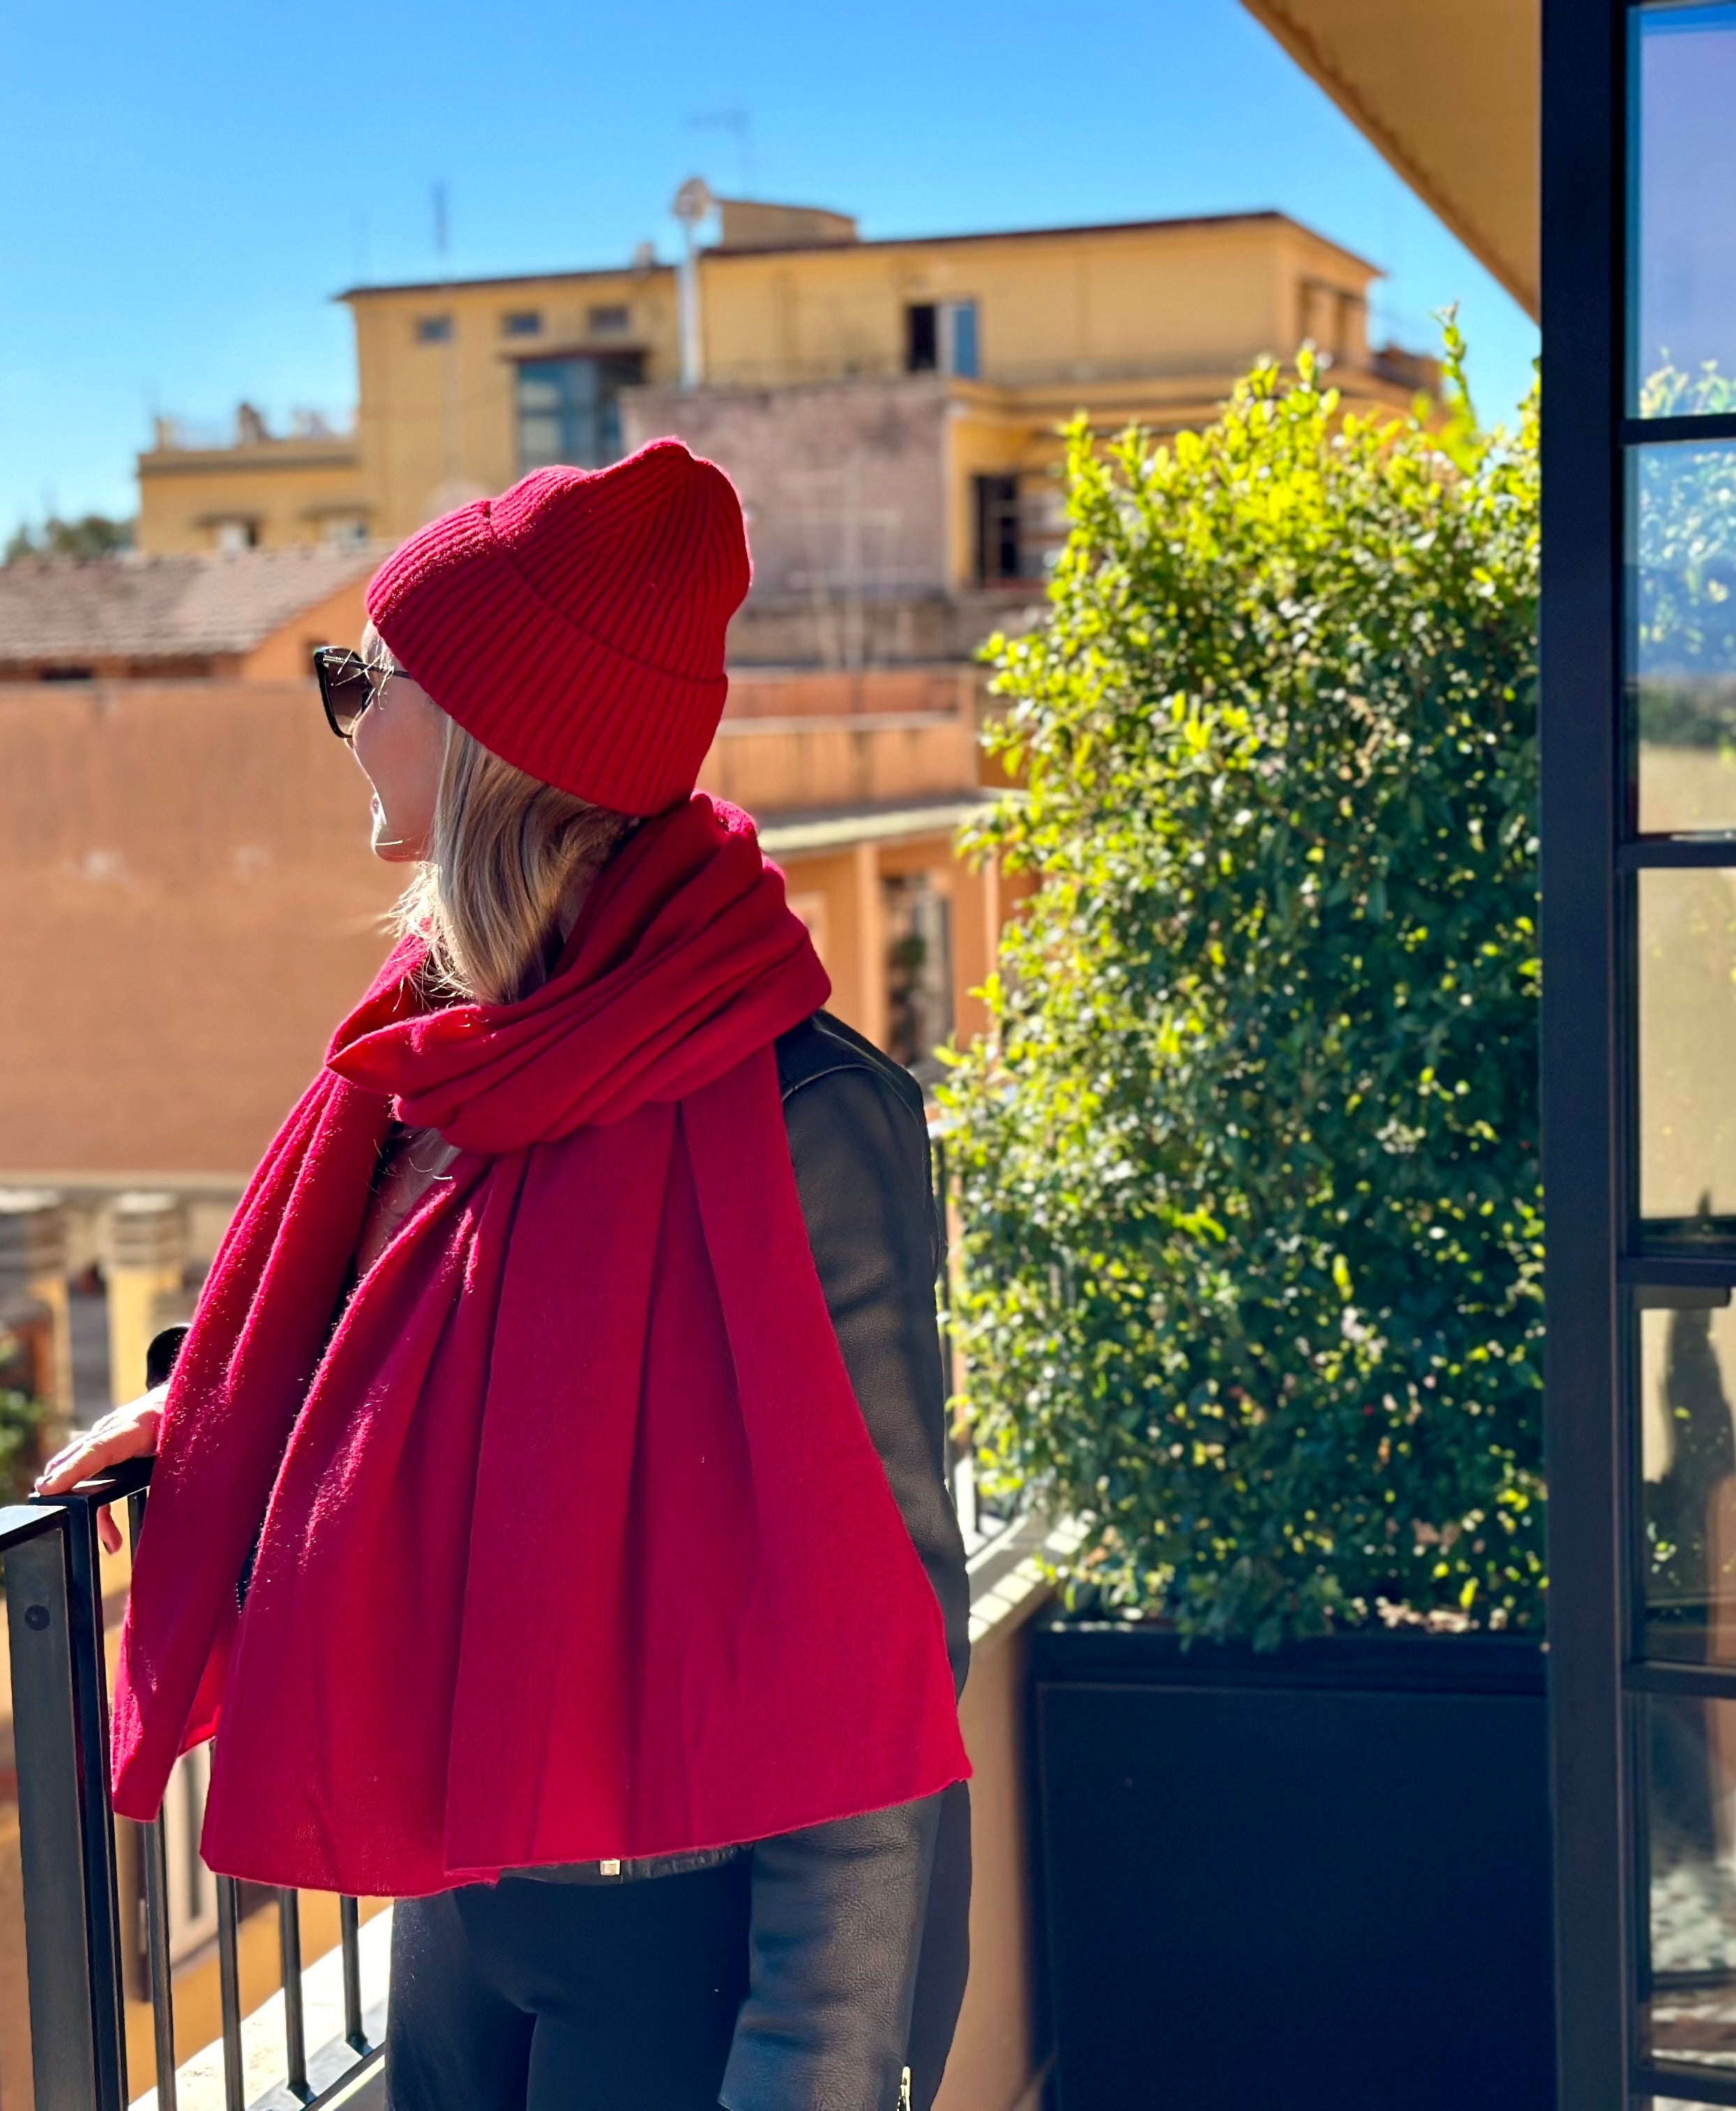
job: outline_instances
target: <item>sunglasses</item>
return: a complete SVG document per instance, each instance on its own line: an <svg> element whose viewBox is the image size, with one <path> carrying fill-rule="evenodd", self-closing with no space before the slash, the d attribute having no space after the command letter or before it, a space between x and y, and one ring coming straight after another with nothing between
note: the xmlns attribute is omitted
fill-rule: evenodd
<svg viewBox="0 0 1736 2111"><path fill-rule="evenodd" d="M311 656L327 720L333 733L347 742L352 737L357 723L392 674L402 671L394 666L368 662L355 650L325 646L315 648Z"/></svg>

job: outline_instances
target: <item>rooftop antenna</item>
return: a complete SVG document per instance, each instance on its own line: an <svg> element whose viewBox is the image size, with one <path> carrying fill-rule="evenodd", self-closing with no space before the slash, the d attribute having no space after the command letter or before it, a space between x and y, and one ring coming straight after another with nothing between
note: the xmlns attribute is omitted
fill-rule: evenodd
<svg viewBox="0 0 1736 2111"><path fill-rule="evenodd" d="M679 268L678 290L681 359L681 385L684 390L696 388L703 379L703 348L697 263L696 236L698 227L712 210L714 202L705 180L696 175L680 185L671 209L683 230L683 250Z"/></svg>
<svg viewBox="0 0 1736 2111"><path fill-rule="evenodd" d="M433 234L435 251L441 261L440 280L448 294L442 347L444 478L437 510L445 510L462 502L457 495L462 486L458 412L458 376L456 361L456 320L451 306L450 222L447 187L444 179L436 179L432 187L431 197Z"/></svg>
<svg viewBox="0 0 1736 2111"><path fill-rule="evenodd" d="M690 129L721 129L733 134L738 180L741 194L751 197L755 187L755 171L751 139L752 126L751 113L744 107L733 107L691 114L687 120Z"/></svg>

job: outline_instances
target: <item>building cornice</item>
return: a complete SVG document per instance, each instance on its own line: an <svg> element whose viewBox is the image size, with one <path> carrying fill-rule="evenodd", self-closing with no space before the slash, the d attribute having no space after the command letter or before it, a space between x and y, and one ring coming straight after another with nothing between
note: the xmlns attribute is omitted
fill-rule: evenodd
<svg viewBox="0 0 1736 2111"><path fill-rule="evenodd" d="M850 241L823 240L727 248L715 245L698 252L702 269L747 263L755 259L797 254L846 257L854 254L1077 238L1284 229L1297 234L1375 277L1378 266L1276 208L1246 211L1105 222L868 238ZM600 280L673 279L675 266L659 264L640 270L631 266L515 274L510 275L353 287L338 293L333 299L346 303L410 296L429 297L497 288Z"/></svg>

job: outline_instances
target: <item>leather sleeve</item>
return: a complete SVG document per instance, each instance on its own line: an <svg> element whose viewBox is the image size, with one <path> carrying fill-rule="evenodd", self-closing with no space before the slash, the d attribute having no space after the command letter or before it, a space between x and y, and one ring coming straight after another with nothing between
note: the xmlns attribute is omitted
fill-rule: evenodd
<svg viewBox="0 0 1736 2111"><path fill-rule="evenodd" d="M729 2111L896 2111L906 2063L942 1799L938 1797L760 1841L753 1849L750 1992L741 2012L720 2098ZM827 1071L792 1090L784 1107L798 1187L819 1275L854 1388L913 1541L941 1605L955 1682L962 1688L968 1654L968 1587L962 1539L944 1479L944 1393L934 1296L940 1252L924 1124L887 1080L854 1065ZM872 1617L873 1579L863 1578L864 1616Z"/></svg>
<svg viewBox="0 0 1736 2111"><path fill-rule="evenodd" d="M941 1607L956 1690L962 1691L968 1660L969 1589L962 1536L945 1479L945 1395L936 1296L941 1251L926 1126L889 1084L863 1067L832 1070L792 1091L785 1103L786 1121L801 1205L820 1280L850 1378L900 1511Z"/></svg>

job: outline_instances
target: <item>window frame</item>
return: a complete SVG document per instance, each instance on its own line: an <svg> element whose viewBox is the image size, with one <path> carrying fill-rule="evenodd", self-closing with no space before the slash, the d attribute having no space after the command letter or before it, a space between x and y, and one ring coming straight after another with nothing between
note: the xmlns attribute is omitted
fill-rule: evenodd
<svg viewBox="0 0 1736 2111"><path fill-rule="evenodd" d="M513 403L514 449L521 476L537 468L566 464L578 467L597 467L619 458L623 439L619 406L622 389L643 384L646 357L641 347L623 346L605 351L568 348L525 356L514 361ZM577 436L578 421L587 407L569 395L555 405L554 415L560 420L560 453L551 461L532 459L525 439L526 421L535 415L549 414L528 408L522 399L525 382L536 370L559 370L569 375L584 366L597 371L599 390L596 405L595 445L569 446ZM605 369L632 370L605 375Z"/></svg>
<svg viewBox="0 0 1736 2111"><path fill-rule="evenodd" d="M1639 1317L1643 1306L1736 1288L1736 1236L1689 1250L1639 1214L1638 891L1644 872L1697 866L1736 870L1736 827L1704 835L1639 833L1627 664L1630 467L1637 451L1685 438L1736 438L1736 417L1643 419L1629 415L1629 381L1634 224L1629 181L1634 46L1642 11L1663 0L1543 0L1543 557L1541 733L1543 1148L1546 1207L1546 1446L1549 1490L1551 1737L1555 1835L1558 2099L1565 2111L1627 2111L1639 2099L1736 2106L1736 2067L1717 2070L1646 2053L1641 2031L1650 1880L1645 1802L1647 1699L1662 1692L1736 1699L1736 1668L1645 1657Z"/></svg>

